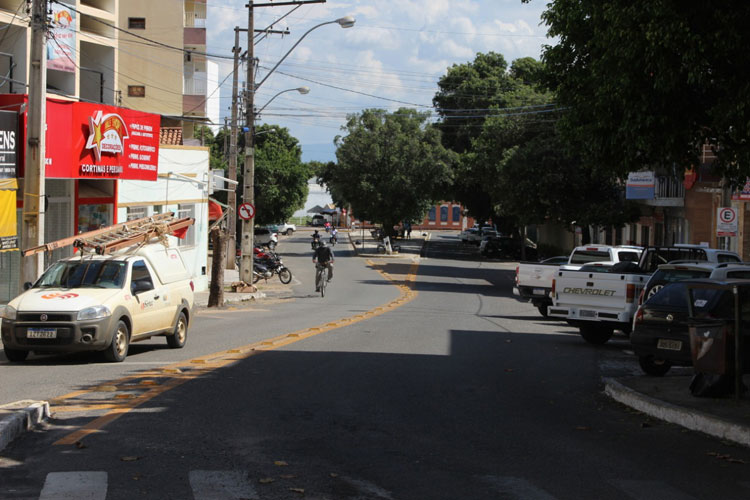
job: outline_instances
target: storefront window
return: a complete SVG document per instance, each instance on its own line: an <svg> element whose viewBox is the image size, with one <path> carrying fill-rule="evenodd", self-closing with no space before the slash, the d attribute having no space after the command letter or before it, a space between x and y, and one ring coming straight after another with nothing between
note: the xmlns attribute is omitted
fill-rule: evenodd
<svg viewBox="0 0 750 500"><path fill-rule="evenodd" d="M78 211L78 233L96 230L111 225L111 217L110 213L111 209L111 204L89 204L87 205L80 205Z"/></svg>

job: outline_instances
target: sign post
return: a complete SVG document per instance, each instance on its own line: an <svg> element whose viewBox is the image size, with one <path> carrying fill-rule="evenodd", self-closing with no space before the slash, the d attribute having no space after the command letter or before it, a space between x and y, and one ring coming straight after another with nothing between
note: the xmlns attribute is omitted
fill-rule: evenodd
<svg viewBox="0 0 750 500"><path fill-rule="evenodd" d="M719 207L717 210L717 223L716 225L718 237L733 237L737 236L738 230L738 224L737 209L730 207Z"/></svg>
<svg viewBox="0 0 750 500"><path fill-rule="evenodd" d="M242 203L238 209L238 214L241 219L245 221L249 221L253 218L255 214L255 210L254 206L250 203Z"/></svg>

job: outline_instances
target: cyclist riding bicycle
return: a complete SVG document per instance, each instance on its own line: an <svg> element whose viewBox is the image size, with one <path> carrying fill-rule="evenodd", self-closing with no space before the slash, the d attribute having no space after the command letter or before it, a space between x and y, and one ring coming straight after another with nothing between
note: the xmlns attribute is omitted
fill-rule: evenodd
<svg viewBox="0 0 750 500"><path fill-rule="evenodd" d="M316 229L312 235L312 240L311 245L313 249L315 249L319 246L320 242L320 234L317 229Z"/></svg>
<svg viewBox="0 0 750 500"><path fill-rule="evenodd" d="M327 269L327 281L330 282L333 276L333 263L335 259L333 251L331 247L324 245L317 248L314 253L312 260L315 265L316 271L316 284L315 282L316 292L320 292L320 284L319 279L323 276L323 272L318 273L322 269Z"/></svg>

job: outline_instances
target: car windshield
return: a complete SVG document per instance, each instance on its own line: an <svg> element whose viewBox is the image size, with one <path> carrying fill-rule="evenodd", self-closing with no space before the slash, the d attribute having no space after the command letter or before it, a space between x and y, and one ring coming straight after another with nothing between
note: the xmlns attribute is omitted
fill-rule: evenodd
<svg viewBox="0 0 750 500"><path fill-rule="evenodd" d="M35 288L57 287L62 288L123 288L128 263L121 261L97 260L75 260L57 262L50 267L35 284Z"/></svg>

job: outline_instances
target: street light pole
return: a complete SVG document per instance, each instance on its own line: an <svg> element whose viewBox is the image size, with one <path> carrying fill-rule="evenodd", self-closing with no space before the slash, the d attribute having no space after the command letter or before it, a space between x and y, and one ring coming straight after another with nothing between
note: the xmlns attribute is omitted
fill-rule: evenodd
<svg viewBox="0 0 750 500"><path fill-rule="evenodd" d="M245 149L245 155L243 185L243 202L255 205L254 198L254 128L256 113L254 106L255 92L310 32L322 26L337 23L343 28L349 28L355 25L355 17L349 16L315 25L304 33L258 84L255 84L255 71L256 65L253 40L254 27L253 0L248 1L248 51L246 104ZM242 227L240 273L240 280L246 283L252 283L254 239L254 219L243 220ZM261 4L266 7L274 4Z"/></svg>
<svg viewBox="0 0 750 500"><path fill-rule="evenodd" d="M296 91L303 95L309 93L310 91L309 87L304 86L302 87L296 88L283 90L274 95L266 104L254 113L256 118L259 118L262 111L277 97L282 94L287 92Z"/></svg>

